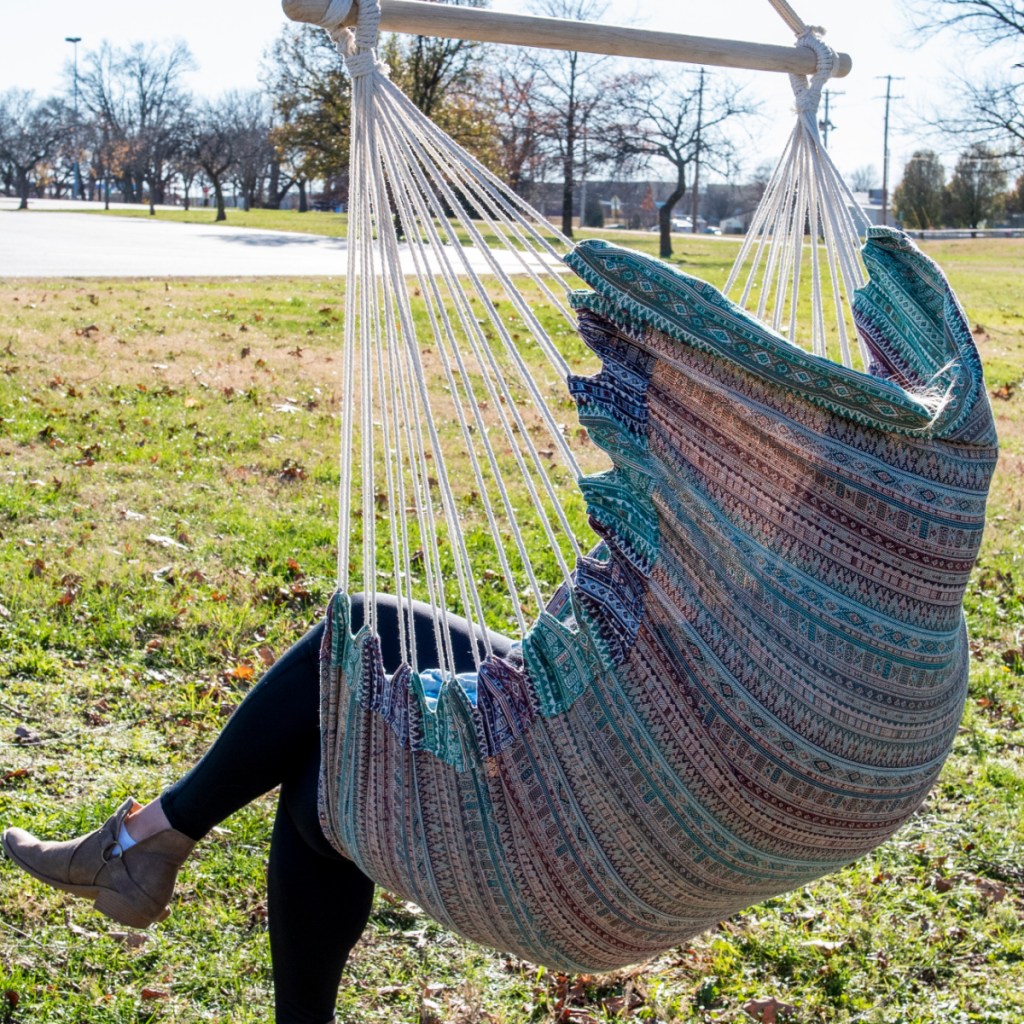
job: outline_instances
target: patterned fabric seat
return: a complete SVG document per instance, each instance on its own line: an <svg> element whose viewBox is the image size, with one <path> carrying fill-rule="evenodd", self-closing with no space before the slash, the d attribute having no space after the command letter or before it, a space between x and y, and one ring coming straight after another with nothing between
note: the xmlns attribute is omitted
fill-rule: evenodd
<svg viewBox="0 0 1024 1024"><path fill-rule="evenodd" d="M624 966L680 943L736 911L851 862L890 836L922 804L948 753L964 707L968 653L961 603L981 538L997 444L978 357L965 317L938 269L898 232L876 228L864 251L872 281L858 295L854 316L876 362L867 375L810 355L769 331L709 286L644 256L595 241L580 244L567 261L592 290L576 294L580 333L604 361L600 374L569 380L583 425L612 458L612 471L580 481L603 549L577 563L574 587L559 594L522 641L522 659L483 663L472 703L461 686L446 684L427 700L419 677L405 669L385 677L374 636L350 634L346 596L332 601L322 660L322 819L327 836L381 885L419 904L444 925L483 943L556 968L598 970Z"/></svg>

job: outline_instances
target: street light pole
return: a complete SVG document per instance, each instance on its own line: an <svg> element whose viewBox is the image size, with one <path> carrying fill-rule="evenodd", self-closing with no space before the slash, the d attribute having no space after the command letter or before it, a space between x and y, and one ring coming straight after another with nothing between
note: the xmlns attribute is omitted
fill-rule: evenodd
<svg viewBox="0 0 1024 1024"><path fill-rule="evenodd" d="M83 194L79 160L78 139L78 89L77 56L78 43L81 42L81 37L69 36L64 39L73 45L73 90L74 100L72 142L74 152L73 169L73 199L81 200Z"/></svg>

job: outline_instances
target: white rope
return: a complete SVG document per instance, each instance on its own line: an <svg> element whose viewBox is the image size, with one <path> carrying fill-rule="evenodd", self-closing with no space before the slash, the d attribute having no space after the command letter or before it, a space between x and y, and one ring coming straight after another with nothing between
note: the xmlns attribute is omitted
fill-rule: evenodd
<svg viewBox="0 0 1024 1024"><path fill-rule="evenodd" d="M419 190L408 189L409 195L432 197L434 208L431 212L420 203L419 218L429 236L429 242L440 259L441 270L452 297L459 320L488 391L488 398L494 403L508 443L519 464L519 468L537 506L544 508L533 487L530 472L520 456L518 440L523 438L534 467L546 483L550 483L543 471L543 464L496 360L493 347L489 345L466 299L466 295L457 285L457 269L450 264L449 252L460 257L491 317L492 324L497 328L508 351L516 352L514 342L478 278L472 275L465 252L451 233L447 239L440 238L436 223L448 232L442 206L424 178L419 164L406 148L406 141L396 134L391 137L397 151L403 152L404 162L396 161L392 169L395 175L401 174L403 167L411 167L418 180ZM462 355L455 341L446 310L439 302L438 307L469 397L474 403L474 412L480 412ZM505 497L504 482L482 421L477 427L507 508L512 511ZM512 516L510 517L517 542L538 597L539 589L529 565L529 560ZM547 539L553 545L565 578L571 571L558 551L556 533L549 531ZM420 279L421 288L436 290L434 275ZM574 545L574 553L581 554L566 522L561 523ZM579 475L571 451L567 450L574 472ZM532 386L528 371L523 365L524 379ZM548 494L549 500L558 501L553 489ZM446 199L454 199L450 192L444 192Z"/></svg>
<svg viewBox="0 0 1024 1024"><path fill-rule="evenodd" d="M572 580L572 560L583 552L558 495L563 484L552 473L581 475L574 453L523 348L527 337L551 367L562 395L569 368L512 275L521 272L539 291L555 315L574 326L560 257L570 245L521 199L429 122L391 82L376 52L379 8L363 0L354 29L342 25L350 13L350 0L332 0L323 22L340 49L352 79L352 140L343 394L338 579L345 592L355 584L352 549L361 530L362 586L367 598L366 626L377 631L374 609L379 575L400 600L399 641L403 660L417 670L410 604L420 598L431 606L439 667L446 677L454 672L453 642L445 624L449 610L456 610L475 627L485 626L493 577L504 578L508 608L521 635L529 627L529 603L541 608L554 581L543 581L531 563L530 552L543 544L563 583ZM476 565L476 550L493 549L488 573ZM474 653L477 664L493 653L486 639ZM514 464L522 481L516 489L506 477Z"/></svg>
<svg viewBox="0 0 1024 1024"><path fill-rule="evenodd" d="M493 579L502 579L509 596L504 604L520 633L527 629L530 605L543 606L547 585L531 563L530 550L546 550L563 584L572 579L571 561L583 548L559 499L559 473L580 476L576 456L525 351L529 338L562 386L570 369L512 275L522 273L567 326L573 326L559 257L570 245L535 211L439 130L390 82L376 52L379 6L363 0L355 28L344 27L351 0L331 0L324 22L343 54L352 79L353 120L343 394L338 579L345 592L353 586L353 554L361 531L362 586L367 598L366 625L376 632L375 603L379 575L400 600L399 641L403 660L417 670L411 602L423 598L431 609L439 669L449 677L456 663L446 615L456 610L475 627L504 627L504 621L487 623ZM729 280L732 286L744 261L754 257L742 298L794 338L802 284L805 226L811 231L812 346L822 356L828 350L818 252L823 253L840 322L837 338L845 362L850 356L841 303L864 276L855 251L859 241L844 186L817 138L816 107L836 59L814 31L803 28L798 44L813 47L819 68L810 79L792 76L798 120ZM771 0L784 17L803 27L784 0ZM473 653L477 665L493 653L486 639ZM476 551L493 550L487 571L479 566ZM506 478L514 464L522 483L516 488Z"/></svg>
<svg viewBox="0 0 1024 1024"><path fill-rule="evenodd" d="M827 356L830 332L834 332L843 365L853 366L846 311L856 291L867 280L860 257L861 236L870 224L832 162L818 135L817 115L822 89L834 72L836 54L821 39L822 29L805 28L796 45L809 47L816 53L817 69L812 77L790 75L798 118L782 156L769 181L725 286L728 293L744 273L745 281L739 302L778 331L786 320L789 339L796 343L799 305L804 291L802 277L807 237L811 276L811 349L816 355ZM834 311L826 318L821 267L822 257L827 266ZM770 0L788 22L796 16L783 0ZM866 367L867 353L861 343L860 356Z"/></svg>

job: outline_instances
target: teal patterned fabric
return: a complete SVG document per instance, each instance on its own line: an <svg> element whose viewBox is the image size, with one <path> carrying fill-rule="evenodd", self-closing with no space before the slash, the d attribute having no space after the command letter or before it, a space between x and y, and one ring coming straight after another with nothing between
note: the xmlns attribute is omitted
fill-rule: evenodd
<svg viewBox="0 0 1024 1024"><path fill-rule="evenodd" d="M648 257L599 242L581 243L567 261L592 290L575 295L581 335L604 362L598 375L568 381L583 425L612 458L612 470L580 481L602 549L578 561L573 586L559 593L522 641L521 657L485 661L473 686L425 681L406 668L385 676L376 637L350 633L348 599L339 593L330 608L322 658L322 821L329 839L381 885L419 904L445 925L488 945L557 968L601 970L627 965L684 941L730 914L851 862L891 835L924 800L947 755L963 711L968 653L961 603L980 542L997 445L980 365L965 317L937 267L898 232L876 229L864 249L871 280L856 300L855 320L874 358L870 374L848 370L799 350L704 284Z"/></svg>

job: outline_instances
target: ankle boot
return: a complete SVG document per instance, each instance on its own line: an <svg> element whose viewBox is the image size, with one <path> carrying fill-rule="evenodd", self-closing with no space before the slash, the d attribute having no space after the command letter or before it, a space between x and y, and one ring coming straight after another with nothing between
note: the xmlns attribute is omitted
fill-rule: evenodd
<svg viewBox="0 0 1024 1024"><path fill-rule="evenodd" d="M80 838L64 842L41 841L22 829L8 828L0 841L8 857L35 878L58 889L93 900L96 909L122 924L137 928L144 928L170 914L168 906L178 871L195 845L194 840L173 829L165 829L123 851L117 839L124 820L137 804L130 797L102 827Z"/></svg>

